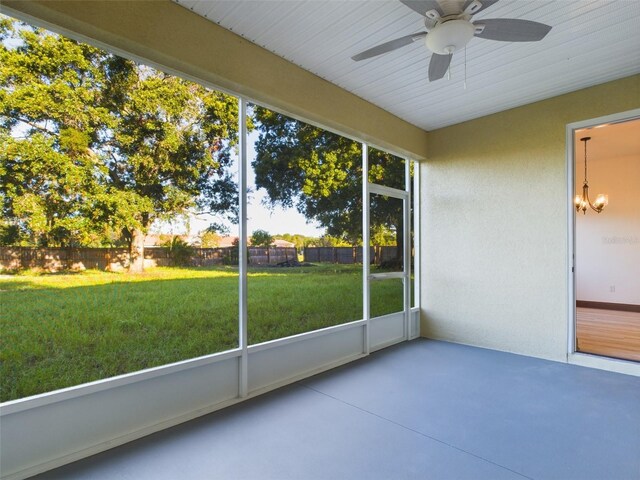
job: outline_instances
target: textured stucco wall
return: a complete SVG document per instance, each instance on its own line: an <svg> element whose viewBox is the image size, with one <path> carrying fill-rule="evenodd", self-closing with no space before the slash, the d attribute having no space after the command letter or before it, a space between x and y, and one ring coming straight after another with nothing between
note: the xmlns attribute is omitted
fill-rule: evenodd
<svg viewBox="0 0 640 480"><path fill-rule="evenodd" d="M640 76L633 76L431 132L429 136L429 155L421 170L422 298L421 332L424 336L556 360L566 360L568 319L567 268L567 186L565 141L567 124L640 107Z"/></svg>

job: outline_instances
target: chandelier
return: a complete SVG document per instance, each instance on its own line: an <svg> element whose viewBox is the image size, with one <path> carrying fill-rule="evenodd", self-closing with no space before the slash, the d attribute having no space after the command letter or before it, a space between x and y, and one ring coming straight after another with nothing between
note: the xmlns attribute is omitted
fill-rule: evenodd
<svg viewBox="0 0 640 480"><path fill-rule="evenodd" d="M593 204L590 200L588 192L589 187L587 177L587 143L592 137L584 137L579 140L584 141L584 168L585 176L582 191L582 195L576 195L574 202L578 213L581 209L585 215L588 207L589 207L598 213L600 213L608 203L608 196L604 194L598 194Z"/></svg>

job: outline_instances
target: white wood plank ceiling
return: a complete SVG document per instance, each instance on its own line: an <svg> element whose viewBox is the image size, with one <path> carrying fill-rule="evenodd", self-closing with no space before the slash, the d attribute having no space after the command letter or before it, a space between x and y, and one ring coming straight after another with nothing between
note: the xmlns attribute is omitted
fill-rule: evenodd
<svg viewBox="0 0 640 480"><path fill-rule="evenodd" d="M396 0L349 0L345 1L297 0L173 0L229 30L425 130L432 130L630 75L640 73L640 0L501 0L475 16L474 20L485 18L518 18L545 23L554 27L542 41L529 43L509 43L473 38L466 48L466 90L465 85L465 51L455 53L451 66L451 79L444 78L430 83L427 78L430 53L421 40L399 50L356 63L349 57L363 50L392 39L424 30L423 17ZM463 0L440 0L443 3Z"/></svg>

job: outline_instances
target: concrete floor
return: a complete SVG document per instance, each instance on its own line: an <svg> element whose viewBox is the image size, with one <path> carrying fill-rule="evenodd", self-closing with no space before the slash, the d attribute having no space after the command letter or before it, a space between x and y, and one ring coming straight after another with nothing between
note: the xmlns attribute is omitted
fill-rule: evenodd
<svg viewBox="0 0 640 480"><path fill-rule="evenodd" d="M386 349L357 362L42 475L40 479L291 479L385 479L408 478L433 479L564 479L631 480L640 478L640 378L530 358L501 352L421 339Z"/></svg>

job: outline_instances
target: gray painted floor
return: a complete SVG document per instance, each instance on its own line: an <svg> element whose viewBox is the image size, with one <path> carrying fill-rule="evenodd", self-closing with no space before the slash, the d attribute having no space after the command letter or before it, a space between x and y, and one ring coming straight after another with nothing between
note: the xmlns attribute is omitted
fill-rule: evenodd
<svg viewBox="0 0 640 480"><path fill-rule="evenodd" d="M407 478L434 479L557 479L640 480L640 378L530 358L501 352L421 339L377 352L370 357L263 396L39 476L40 479L279 479L384 479Z"/></svg>

